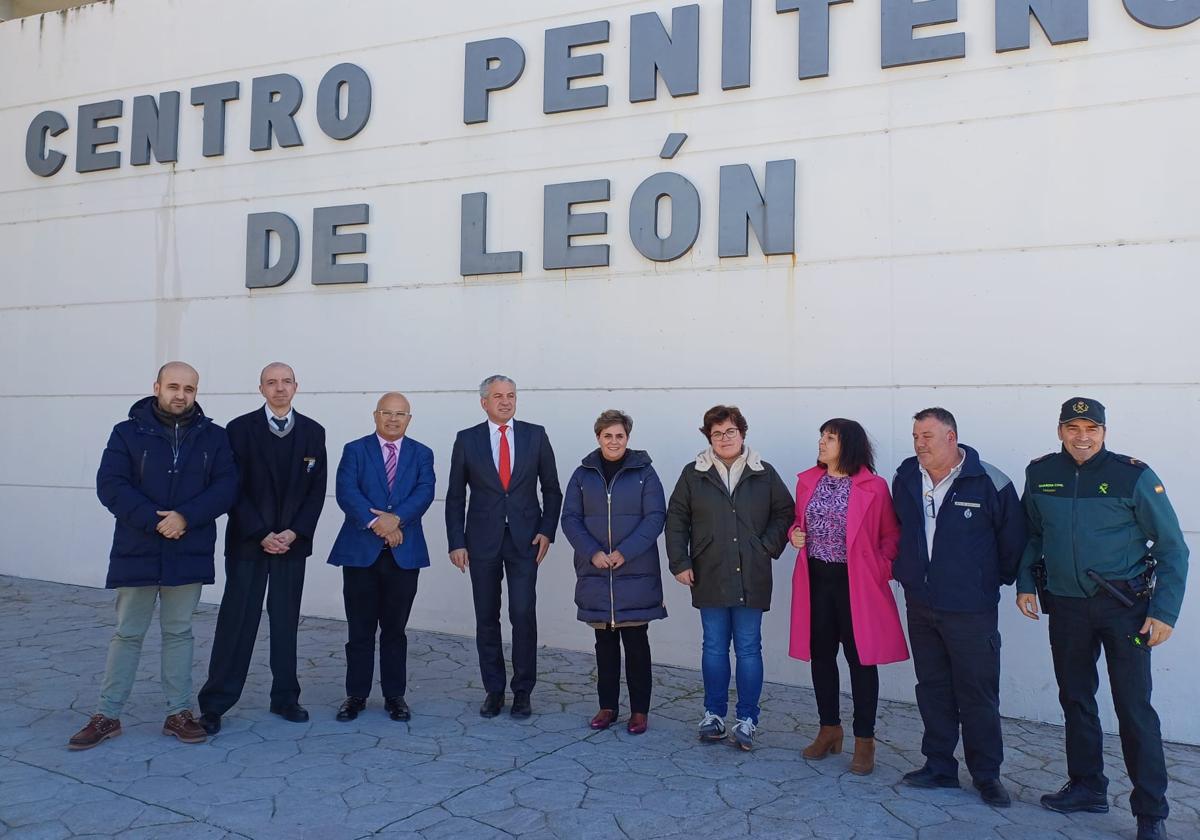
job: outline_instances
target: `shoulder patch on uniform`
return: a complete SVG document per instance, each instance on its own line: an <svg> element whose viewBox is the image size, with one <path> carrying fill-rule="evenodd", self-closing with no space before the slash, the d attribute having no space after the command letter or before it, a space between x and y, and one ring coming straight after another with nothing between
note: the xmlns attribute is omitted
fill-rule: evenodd
<svg viewBox="0 0 1200 840"><path fill-rule="evenodd" d="M1156 494L1161 494L1165 493L1165 488L1161 483L1155 485L1153 489Z"/></svg>
<svg viewBox="0 0 1200 840"><path fill-rule="evenodd" d="M1052 457L1059 453L1052 452L1036 458L1030 461L1030 465L1042 462Z"/></svg>
<svg viewBox="0 0 1200 840"><path fill-rule="evenodd" d="M996 467L988 463L981 460L980 464L992 482L996 490L1000 491L1012 483L1007 475Z"/></svg>
<svg viewBox="0 0 1200 840"><path fill-rule="evenodd" d="M1142 470L1149 469L1149 465L1144 462L1132 457L1117 453L1111 453L1112 457L1121 463L1129 465L1137 469Z"/></svg>

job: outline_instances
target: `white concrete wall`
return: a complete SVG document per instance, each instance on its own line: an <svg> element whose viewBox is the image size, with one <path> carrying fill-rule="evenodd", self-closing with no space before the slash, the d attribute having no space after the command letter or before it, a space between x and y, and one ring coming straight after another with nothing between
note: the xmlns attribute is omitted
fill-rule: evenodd
<svg viewBox="0 0 1200 840"><path fill-rule="evenodd" d="M333 461L344 442L369 431L376 393L398 387L413 398L412 434L436 451L440 497L426 518L435 565L423 574L413 625L471 634L470 585L445 559L442 495L454 431L482 419L473 391L481 376L503 370L520 383L520 416L548 426L564 478L594 443L590 423L601 409L618 406L635 416L634 445L651 451L667 486L704 442L694 428L713 402L737 402L751 421L750 441L787 476L812 464L819 422L836 414L858 418L874 436L885 475L908 453L911 412L938 403L958 414L962 438L1019 481L1026 461L1053 448L1057 405L1079 391L1108 403L1111 448L1148 460L1164 478L1193 546L1197 545L1200 458L1187 440L1200 421L1196 268L1200 261L1200 74L1200 25L1158 32L1132 22L1117 0L1092 2L1091 41L1053 48L1035 31L1032 50L995 55L991 3L959 3L967 59L880 71L877 3L835 6L830 78L795 80L795 19L755 2L753 87L725 93L719 87L719 2L702 2L701 95L634 106L626 102L628 15L671 8L663 1L600 7L580 0L406 5L390 2L123 0L0 25L0 183L0 530L0 572L102 586L112 520L94 498L94 472L109 428L148 387L162 360L182 357L201 370L201 404L222 422L257 405L257 370L275 357L293 362L302 386L296 405L327 425ZM717 167L781 158L798 160L798 253L793 257L716 258ZM547 182L612 178L609 224L612 267L548 273L541 271L541 191ZM53 145L72 153L78 104L123 98L121 170L38 179L23 164L24 129L39 110L62 110L73 129ZM540 113L542 38L547 27L607 18L613 26L606 53L610 108L548 117ZM705 202L696 248L676 263L652 264L633 251L626 234L628 199L642 178L666 168L689 176ZM1060 721L1044 626L1019 618L1007 590L1002 604L1004 713L1039 720ZM313 206L370 202L368 286L315 288L309 284L308 236ZM1194 589L1174 639L1155 654L1156 700L1168 738L1200 744L1199 691L1188 665L1200 652ZM248 293L243 284L245 214L270 209L291 213L305 233L299 272L285 287ZM462 55L466 41L505 35L520 41L529 57L524 79L493 99L490 124L462 125ZM250 79L288 71L304 81L303 148L248 151ZM311 106L321 74L345 59L365 67L374 82L374 115L359 137L340 144L319 133ZM171 89L184 91L179 164L127 166L131 97ZM491 248L526 250L524 275L463 280L457 273L459 196L489 191ZM574 620L569 546L560 538L541 571L539 618L543 643L587 649L591 631ZM200 111L185 104L191 86L235 78L244 98L229 107L225 157L200 157ZM768 679L807 684L808 667L785 656L793 552L778 561L775 606L764 624ZM667 578L669 618L652 629L657 661L697 666L699 627L684 590ZM341 520L331 495L308 574L306 614L342 617L339 574L322 563ZM882 669L884 696L911 701L913 674L908 663ZM691 135L675 162L656 158L669 131Z"/></svg>

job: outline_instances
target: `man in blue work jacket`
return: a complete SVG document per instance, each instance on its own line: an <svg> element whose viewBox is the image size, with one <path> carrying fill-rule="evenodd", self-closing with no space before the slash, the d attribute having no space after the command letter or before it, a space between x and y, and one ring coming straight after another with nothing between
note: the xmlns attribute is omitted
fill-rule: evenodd
<svg viewBox="0 0 1200 840"><path fill-rule="evenodd" d="M967 767L984 803L1005 808L1012 802L1000 779L1003 750L999 709L1000 639L997 610L1000 586L1013 583L1026 538L1025 517L1012 483L1002 471L980 460L977 451L958 442L955 417L943 408L928 408L915 414L913 432L915 456L903 461L893 480L894 507L903 531L893 576L904 585L911 649L917 679L916 696L925 729L922 744L925 766L904 776L906 784L924 788L959 787L958 766L954 753L961 731Z"/></svg>

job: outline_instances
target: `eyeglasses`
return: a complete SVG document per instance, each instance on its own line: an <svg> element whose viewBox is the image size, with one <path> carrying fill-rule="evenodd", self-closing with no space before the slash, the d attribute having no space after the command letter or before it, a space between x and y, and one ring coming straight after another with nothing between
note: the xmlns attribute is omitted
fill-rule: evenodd
<svg viewBox="0 0 1200 840"><path fill-rule="evenodd" d="M928 517L932 519L936 519L936 506L933 491L926 491L922 494L925 500L925 512Z"/></svg>
<svg viewBox="0 0 1200 840"><path fill-rule="evenodd" d="M710 440L714 442L723 440L728 441L735 440L740 434L740 430L735 428L720 432L712 432L710 435Z"/></svg>
<svg viewBox="0 0 1200 840"><path fill-rule="evenodd" d="M396 411L378 410L374 412L387 421L392 419L401 420L412 415L408 412L402 411Z"/></svg>

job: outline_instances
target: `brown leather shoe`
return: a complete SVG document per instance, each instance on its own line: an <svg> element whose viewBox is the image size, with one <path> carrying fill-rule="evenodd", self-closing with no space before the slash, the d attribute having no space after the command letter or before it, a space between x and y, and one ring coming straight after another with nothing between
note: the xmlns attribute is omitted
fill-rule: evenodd
<svg viewBox="0 0 1200 840"><path fill-rule="evenodd" d="M617 720L617 711L609 709L600 709L591 720L589 725L592 730L606 730Z"/></svg>
<svg viewBox="0 0 1200 840"><path fill-rule="evenodd" d="M174 736L183 743L192 744L204 743L207 739L207 733L195 719L190 709L186 709L178 713L168 716L164 722L162 731L164 735Z"/></svg>
<svg viewBox="0 0 1200 840"><path fill-rule="evenodd" d="M862 776L871 774L874 770L875 758L875 739L856 737L853 758L849 768L851 773Z"/></svg>
<svg viewBox="0 0 1200 840"><path fill-rule="evenodd" d="M801 752L804 759L815 760L821 760L831 754L841 754L844 735L842 726L821 726L817 735L813 742Z"/></svg>
<svg viewBox="0 0 1200 840"><path fill-rule="evenodd" d="M70 738L68 746L70 750L85 750L95 747L105 740L119 736L122 732L121 724L118 719L111 719L97 713L92 716L87 724Z"/></svg>
<svg viewBox="0 0 1200 840"><path fill-rule="evenodd" d="M631 713L627 726L627 732L632 735L640 735L645 733L647 729L647 715L643 713Z"/></svg>

